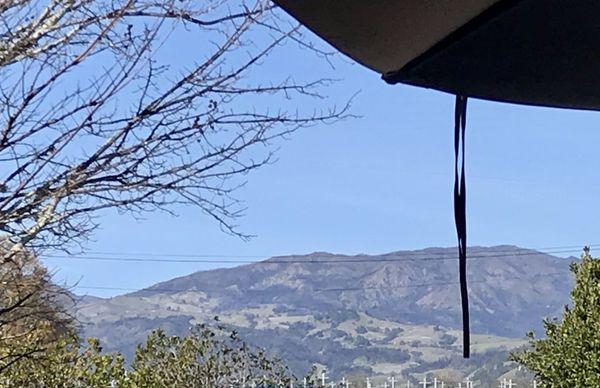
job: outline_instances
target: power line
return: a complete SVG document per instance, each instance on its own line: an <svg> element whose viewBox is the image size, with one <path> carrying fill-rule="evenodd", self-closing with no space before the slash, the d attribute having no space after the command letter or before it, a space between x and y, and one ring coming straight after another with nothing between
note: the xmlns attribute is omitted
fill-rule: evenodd
<svg viewBox="0 0 600 388"><path fill-rule="evenodd" d="M414 252L416 254L406 253L399 253L400 257L388 257L395 254L387 254L380 256L367 256L336 258L331 259L323 258L309 259L295 259L282 257L260 261L254 260L242 260L204 259L177 259L171 258L98 256L76 255L45 255L44 258L51 259L80 260L121 262L137 262L192 263L217 264L305 264L317 263L319 264L336 263L362 263L385 262L424 261L439 261L458 260L457 256L440 253ZM561 254L568 253L576 253L582 249L570 249L547 251L524 249L520 252L514 252L504 251L507 253L491 254L468 255L468 259L493 259L525 256ZM178 257L166 254L169 257Z"/></svg>
<svg viewBox="0 0 600 388"><path fill-rule="evenodd" d="M291 256L289 255L241 255L219 254L210 254L206 253L196 254L155 253L151 252L146 253L138 252L97 251L89 251L88 254L96 255L117 256L160 257L169 256L169 257L188 258L233 258L244 259L255 258L280 257ZM517 248L520 250L539 251L556 250L573 249L582 250L585 244L577 244L575 245L568 245L547 247L527 248ZM380 255L382 256L394 254L399 254L415 256L420 255L430 255L430 252L420 251L399 251L397 252L387 253ZM497 253L509 253L514 251L514 248L497 249L493 247L485 249L488 251L493 251ZM590 248L600 247L600 244L587 244ZM448 248L439 248L443 250Z"/></svg>
<svg viewBox="0 0 600 388"><path fill-rule="evenodd" d="M350 287L311 289L306 291L315 292L353 292L373 290L387 290L411 288L431 287L454 286L460 284L457 282L439 282L435 283L421 283L390 286L382 286ZM192 292L196 291L205 292L205 291L212 292L225 290L222 288L209 290L203 289L200 290L196 289L156 288L147 288L141 289L121 287L76 285L72 288L102 290L136 292L150 292L154 293L167 292ZM489 275L486 279L474 280L470 281L469 284L478 283L486 283L492 278L497 278L503 275ZM550 272L552 273L537 274L538 277L563 276L568 272ZM246 292L259 291L264 290L246 290Z"/></svg>

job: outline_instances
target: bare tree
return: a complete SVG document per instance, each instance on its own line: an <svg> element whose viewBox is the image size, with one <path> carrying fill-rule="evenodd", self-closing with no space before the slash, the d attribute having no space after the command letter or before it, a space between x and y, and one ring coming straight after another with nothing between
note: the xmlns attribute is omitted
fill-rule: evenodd
<svg viewBox="0 0 600 388"><path fill-rule="evenodd" d="M225 231L243 236L236 228L235 221L243 207L232 194L242 181L239 177L269 162L273 155L268 143L301 127L342 117L347 107L287 112L290 97L298 95L303 105L320 96L319 89L330 81L321 79L301 84L285 79L268 83L252 83L247 75L258 68L277 47L290 40L302 44L298 28L280 19L269 3L261 0L233 4L224 0L187 1L175 0L49 0L45 1L9 0L0 4L0 166L0 229L19 247L64 249L72 243L83 241L98 224L96 218L99 211L111 208L134 213L159 209L170 211L175 204L192 204L216 220ZM164 53L172 39L185 44L177 50L199 51L195 62L181 65Z"/></svg>
<svg viewBox="0 0 600 388"><path fill-rule="evenodd" d="M39 266L31 267L25 259L50 249L68 250L84 243L98 225L98 217L107 208L134 215L156 210L171 212L176 205L187 204L200 209L225 231L245 238L234 222L244 208L234 195L247 173L272 161L272 141L306 126L344 118L348 107L319 109L323 97L318 92L331 81L322 78L300 83L290 78L253 77L276 49L289 41L327 57L326 53L306 44L297 26L281 18L271 4L263 0L41 0L4 0L0 2L0 233L5 240L1 253L0 326L11 320L36 324L48 319L46 307L56 307L53 300L47 304L49 277ZM6 364L44 348L39 346L10 349ZM198 55L176 55L184 50Z"/></svg>

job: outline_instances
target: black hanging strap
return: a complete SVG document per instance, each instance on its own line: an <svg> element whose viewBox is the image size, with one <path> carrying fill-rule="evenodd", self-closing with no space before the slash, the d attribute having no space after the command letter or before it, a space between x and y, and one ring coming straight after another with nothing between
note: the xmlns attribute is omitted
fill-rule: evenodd
<svg viewBox="0 0 600 388"><path fill-rule="evenodd" d="M466 208L465 158L465 135L467 103L467 96L457 95L455 105L455 171L454 194L454 205L455 221L458 239L459 269L460 288L462 309L463 331L463 354L464 358L469 358L470 354L470 338L468 294L466 269L467 249ZM459 162L460 164L460 173L459 170Z"/></svg>

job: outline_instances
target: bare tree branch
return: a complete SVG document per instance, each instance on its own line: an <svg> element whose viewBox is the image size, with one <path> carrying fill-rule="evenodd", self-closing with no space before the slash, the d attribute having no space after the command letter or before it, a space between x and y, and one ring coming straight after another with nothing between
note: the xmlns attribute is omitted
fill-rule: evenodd
<svg viewBox="0 0 600 388"><path fill-rule="evenodd" d="M339 108L319 108L324 98L319 90L331 83L331 79L315 79L300 84L289 77L263 85L251 77L285 41L304 42L296 25L282 21L270 3L262 0L232 4L221 0L193 1L118 0L51 0L40 2L14 0L0 6L0 75L4 80L0 86L0 229L15 243L34 249L48 248L67 249L70 244L83 242L97 227L97 216L105 209L134 213L162 210L172 212L175 205L186 204L195 206L217 222L224 231L244 237L234 224L244 208L234 194L246 174L273 161L272 142L304 127L337 120L347 115L348 103ZM165 60L162 51L178 33L184 33L200 42L201 54L193 63L178 67ZM300 109L290 107L293 99L301 100ZM314 49L317 56L325 53Z"/></svg>

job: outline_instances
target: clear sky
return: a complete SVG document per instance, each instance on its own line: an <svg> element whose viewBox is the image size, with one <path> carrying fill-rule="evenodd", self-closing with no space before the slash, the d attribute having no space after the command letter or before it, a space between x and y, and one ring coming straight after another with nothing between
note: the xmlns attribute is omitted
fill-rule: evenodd
<svg viewBox="0 0 600 388"><path fill-rule="evenodd" d="M435 91L384 83L379 75L344 58L336 58L334 71L328 64L293 46L287 46L255 76L263 77L269 73L287 71L291 74L325 74L341 80L326 92L330 102L341 104L357 91L351 112L361 117L329 125L316 126L296 133L288 140L278 142L278 162L248 176L248 184L237 193L248 206L245 217L240 220L240 230L257 236L247 242L221 232L216 224L195 208L178 208L179 218L160 213L146 214L146 220L138 221L126 215L107 214L102 220L102 228L88 246L91 252L113 252L130 257L158 254L166 258L179 254L227 256L245 256L255 259L278 255L325 251L350 254L363 253L375 254L398 250L456 245L452 201L453 169L453 96ZM467 119L467 191L469 245L513 244L531 248L600 243L600 196L600 113L529 107L474 100L470 100ZM82 286L140 288L177 276L224 265L199 264L82 261L53 258L45 262L58 273L57 277ZM80 288L76 292L104 296L116 295L119 291Z"/></svg>

